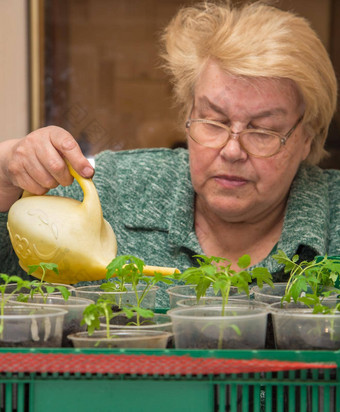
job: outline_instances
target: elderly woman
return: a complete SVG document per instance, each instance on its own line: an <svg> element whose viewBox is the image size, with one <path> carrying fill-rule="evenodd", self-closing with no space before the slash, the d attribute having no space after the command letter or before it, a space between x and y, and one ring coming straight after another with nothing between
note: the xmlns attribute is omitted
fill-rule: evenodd
<svg viewBox="0 0 340 412"><path fill-rule="evenodd" d="M181 9L164 31L162 56L166 67L173 79L176 100L182 108L183 125L188 141L188 149L155 149L114 152L106 151L97 155L94 182L100 195L104 216L114 228L118 243L118 254L133 254L154 265L175 266L182 270L195 264L194 255L201 254L225 257L234 262L246 252L251 256L252 264L269 267L275 281L283 280L282 269L271 256L278 247L291 256L297 253L303 258L311 258L319 254L340 254L340 171L322 170L315 166L325 154L323 147L336 105L336 80L329 58L318 37L303 18L260 3L235 8L228 4L222 5L204 3ZM40 195L53 187L51 193L80 199L82 191L74 184L63 159L67 159L82 176L91 177L93 170L71 135L58 127L46 127L30 134L23 139L6 141L1 144L0 192L1 214L0 260L2 272L14 273L19 269L6 229L7 211L24 189ZM157 305L166 306L166 294L163 290Z"/></svg>

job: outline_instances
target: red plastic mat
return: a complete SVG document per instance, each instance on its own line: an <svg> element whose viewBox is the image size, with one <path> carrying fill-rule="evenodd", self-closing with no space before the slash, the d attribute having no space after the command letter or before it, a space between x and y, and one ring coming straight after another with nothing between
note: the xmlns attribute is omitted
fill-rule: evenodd
<svg viewBox="0 0 340 412"><path fill-rule="evenodd" d="M157 375L215 375L237 373L272 372L303 369L337 368L336 363L317 363L286 361L255 359L248 360L240 359L198 358L185 355L179 356L173 355L169 356L112 354L56 354L4 353L0 355L0 373L47 373L72 374L76 373L85 374L102 374Z"/></svg>

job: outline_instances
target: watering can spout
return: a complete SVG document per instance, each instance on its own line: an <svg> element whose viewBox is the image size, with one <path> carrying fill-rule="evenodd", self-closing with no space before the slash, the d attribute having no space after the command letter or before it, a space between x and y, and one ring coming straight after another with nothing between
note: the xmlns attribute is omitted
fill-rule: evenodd
<svg viewBox="0 0 340 412"><path fill-rule="evenodd" d="M9 211L7 225L11 241L15 252L18 257L20 266L27 272L30 265L38 265L42 262L47 263L54 263L58 265L59 276L52 271L47 271L44 279L48 281L69 284L73 284L83 281L91 281L104 279L106 274L106 267L117 254L117 244L114 232L110 225L103 217L101 206L97 191L92 180L83 178L67 162L70 172L83 190L84 197L82 202L69 198L47 195L37 196L24 192L23 197L13 204ZM33 276L40 277L42 273L36 272Z"/></svg>

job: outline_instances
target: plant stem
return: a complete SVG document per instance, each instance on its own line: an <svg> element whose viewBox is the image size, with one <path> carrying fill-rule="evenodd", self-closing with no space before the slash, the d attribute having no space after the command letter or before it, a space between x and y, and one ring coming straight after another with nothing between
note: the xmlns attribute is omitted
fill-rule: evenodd
<svg viewBox="0 0 340 412"><path fill-rule="evenodd" d="M108 340L110 337L110 324L109 313L107 309L107 307L105 304L104 309L106 324L106 336Z"/></svg>
<svg viewBox="0 0 340 412"><path fill-rule="evenodd" d="M0 333L1 340L3 338L4 324L4 309L6 304L11 297L13 295L19 290L17 286L8 296L6 300L5 295L5 290L8 283L6 282L4 286L5 286L5 288L1 290L1 312Z"/></svg>
<svg viewBox="0 0 340 412"><path fill-rule="evenodd" d="M139 284L133 284L133 286L135 293L137 303L137 307L140 308L143 301L145 297L151 288L152 287L152 283L148 283L143 290L141 294L141 296L140 297L138 293L137 286ZM136 325L139 326L140 326L140 315L137 311L136 316Z"/></svg>
<svg viewBox="0 0 340 412"><path fill-rule="evenodd" d="M222 304L221 317L224 317L225 315L226 306L228 302L228 298L230 293L231 283L229 282L228 281L228 285L225 291L223 292L222 293ZM218 349L222 349L223 343L223 331L224 333L223 320L219 328L218 348Z"/></svg>
<svg viewBox="0 0 340 412"><path fill-rule="evenodd" d="M3 339L4 323L4 307L6 302L5 301L4 295L5 295L4 291L2 289L1 294L1 314L0 331L0 335L1 339Z"/></svg>

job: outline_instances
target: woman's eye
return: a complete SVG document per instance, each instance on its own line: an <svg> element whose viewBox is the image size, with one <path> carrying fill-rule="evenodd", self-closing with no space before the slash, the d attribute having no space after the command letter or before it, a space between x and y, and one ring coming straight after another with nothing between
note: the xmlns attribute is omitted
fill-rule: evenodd
<svg viewBox="0 0 340 412"><path fill-rule="evenodd" d="M229 123L229 121L225 119L219 119L213 118L215 119L210 119L216 122L224 125L228 125Z"/></svg>
<svg viewBox="0 0 340 412"><path fill-rule="evenodd" d="M266 124L250 124L246 127L249 129L259 129L271 132L281 133L279 132L280 128L274 125Z"/></svg>
<svg viewBox="0 0 340 412"><path fill-rule="evenodd" d="M216 116L216 113L204 113L200 112L202 113L198 113L198 115L196 118L207 120L219 123L226 125L228 125L229 121L229 119L225 119L227 118L223 117Z"/></svg>

